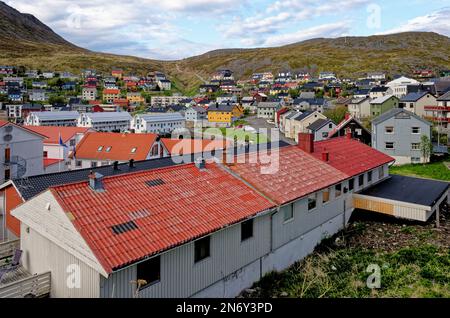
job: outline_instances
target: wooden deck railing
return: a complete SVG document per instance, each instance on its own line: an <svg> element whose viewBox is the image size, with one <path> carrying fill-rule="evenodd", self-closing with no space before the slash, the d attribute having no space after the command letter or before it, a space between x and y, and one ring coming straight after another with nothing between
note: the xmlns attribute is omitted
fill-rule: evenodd
<svg viewBox="0 0 450 318"><path fill-rule="evenodd" d="M51 273L47 271L47 273L36 275L17 281L13 282L9 284L0 286L0 298L42 298L50 296L51 284Z"/></svg>
<svg viewBox="0 0 450 318"><path fill-rule="evenodd" d="M18 248L20 248L20 240L13 240L15 241L10 241L2 243L0 243L0 260L10 257L14 255L14 250Z"/></svg>

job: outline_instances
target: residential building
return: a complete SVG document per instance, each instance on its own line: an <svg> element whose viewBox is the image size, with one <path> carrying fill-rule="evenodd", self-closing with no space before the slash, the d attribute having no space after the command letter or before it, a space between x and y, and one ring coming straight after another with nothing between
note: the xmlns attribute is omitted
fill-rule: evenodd
<svg viewBox="0 0 450 318"><path fill-rule="evenodd" d="M64 280L54 280L50 297L132 298L136 292L130 285L130 281L146 280L146 286L137 291L139 298L160 297L234 297L268 273L283 270L310 254L323 238L333 235L345 227L353 211L352 197L355 193L387 178L387 166L393 159L356 141L342 138L315 144L304 143L280 149L280 170L273 174L261 174L262 165L247 162L228 165L213 163L184 164L155 170L143 170L128 174L119 172L104 179L97 171L71 184L57 184L33 196L10 213L21 222L21 247L29 261L24 265L30 273L51 271L53 276L58 270L76 262L83 280L89 278L89 284L81 283L81 288L69 288ZM44 245L56 250L54 254L44 258L38 254ZM322 159L324 147L331 149L329 162ZM368 181L360 185L353 181L361 176ZM133 250L122 246L136 246Z"/></svg>
<svg viewBox="0 0 450 318"><path fill-rule="evenodd" d="M258 118L261 118L275 120L275 115L277 111L281 108L281 104L277 102L258 102L257 107L257 114Z"/></svg>
<svg viewBox="0 0 450 318"><path fill-rule="evenodd" d="M448 129L450 121L450 91L445 94L437 98L437 103L434 105L429 105L425 106L425 113L426 119L431 121L437 124L440 130L444 129L447 130L447 134L449 132Z"/></svg>
<svg viewBox="0 0 450 318"><path fill-rule="evenodd" d="M85 101L94 101L96 100L98 96L97 89L96 87L83 87L82 90L82 99Z"/></svg>
<svg viewBox="0 0 450 318"><path fill-rule="evenodd" d="M375 80L382 81L386 79L386 74L383 72L370 72L368 73L367 74L367 79L371 79Z"/></svg>
<svg viewBox="0 0 450 318"><path fill-rule="evenodd" d="M6 121L0 121L0 134L3 138L0 138L0 183L1 183L14 178L24 178L30 176L39 174L43 172L43 168L42 164L43 156L42 149L44 136L29 130L25 128Z"/></svg>
<svg viewBox="0 0 450 318"><path fill-rule="evenodd" d="M124 74L123 70L117 69L116 70L112 70L111 75L111 76L120 80L123 78L123 72Z"/></svg>
<svg viewBox="0 0 450 318"><path fill-rule="evenodd" d="M7 92L9 101L12 102L19 102L17 103L23 102L23 95L21 90L16 88L9 88Z"/></svg>
<svg viewBox="0 0 450 318"><path fill-rule="evenodd" d="M333 81L337 80L336 74L332 72L321 72L319 75L319 80L326 81Z"/></svg>
<svg viewBox="0 0 450 318"><path fill-rule="evenodd" d="M44 126L27 126L27 129L46 137L43 142L43 157L44 173L52 173L66 171L70 168L70 160L69 156L75 149L78 144L89 131L94 131L88 128L70 127Z"/></svg>
<svg viewBox="0 0 450 318"><path fill-rule="evenodd" d="M29 92L29 100L32 101L46 101L47 99L47 93L45 90L39 89L34 89Z"/></svg>
<svg viewBox="0 0 450 318"><path fill-rule="evenodd" d="M391 109L400 107L399 106L399 99L395 96L391 95L387 95L370 101L370 116L375 117L379 116L385 112L389 111Z"/></svg>
<svg viewBox="0 0 450 318"><path fill-rule="evenodd" d="M153 114L141 114L137 115L133 118L131 128L137 133L152 133L164 135L184 130L186 121L182 115L178 113L157 113Z"/></svg>
<svg viewBox="0 0 450 318"><path fill-rule="evenodd" d="M104 89L103 92L103 101L108 104L113 104L115 100L120 98L120 94L121 94L119 89Z"/></svg>
<svg viewBox="0 0 450 318"><path fill-rule="evenodd" d="M423 157L421 149L421 140L422 136L427 136L431 141L431 124L417 115L402 108L395 108L383 114L372 121L372 147L392 157L396 160L395 164L398 165L414 163L422 163L429 159Z"/></svg>
<svg viewBox="0 0 450 318"><path fill-rule="evenodd" d="M29 113L25 120L25 125L30 126L58 126L73 127L77 126L77 122L79 117L79 113L75 111L57 111L53 112L49 111L43 111L39 112L33 112Z"/></svg>
<svg viewBox="0 0 450 318"><path fill-rule="evenodd" d="M372 88L371 89L369 93L369 97L372 99L380 98L387 95L393 95L393 89L385 86L376 86Z"/></svg>
<svg viewBox="0 0 450 318"><path fill-rule="evenodd" d="M184 156L183 162L190 162L190 158L192 154L201 154L206 159L210 159L214 157L221 158L223 151L229 147L231 143L224 139L223 140L217 139L218 140L198 139L177 139L161 138L160 141L162 152L162 157L177 157Z"/></svg>
<svg viewBox="0 0 450 318"><path fill-rule="evenodd" d="M298 137L300 133L305 133L309 132L308 127L312 124L318 120L323 119L321 120L326 120L328 119L324 115L317 111L305 111L307 112L303 112L298 116L296 116L291 119L290 128L290 136L292 136L295 141L298 142Z"/></svg>
<svg viewBox="0 0 450 318"><path fill-rule="evenodd" d="M328 108L328 104L326 100L322 98L314 98L310 99L296 98L293 103L293 107L301 111L311 110L312 111L317 111L321 113L322 113Z"/></svg>
<svg viewBox="0 0 450 318"><path fill-rule="evenodd" d="M233 110L235 106L234 105L226 104L216 104L210 106L207 111L208 122L212 124L224 124L228 126L232 124L234 120L238 119L237 118L233 116Z"/></svg>
<svg viewBox="0 0 450 318"><path fill-rule="evenodd" d="M186 121L193 122L205 120L207 119L207 111L205 108L197 106L192 106L194 107L189 107L185 112L185 117Z"/></svg>
<svg viewBox="0 0 450 318"><path fill-rule="evenodd" d="M319 119L310 124L307 128L306 126L307 131L308 131L314 134L314 141L320 141L327 140L330 132L333 131L336 127L336 125L332 120L328 119Z"/></svg>
<svg viewBox="0 0 450 318"><path fill-rule="evenodd" d="M97 112L95 113L83 113L79 116L78 121L78 127L91 128L99 132L124 132L129 130L132 118L128 112Z"/></svg>
<svg viewBox="0 0 450 318"><path fill-rule="evenodd" d="M140 92L128 92L127 94L127 98L126 98L129 104L136 105L140 105L145 103L145 99Z"/></svg>
<svg viewBox="0 0 450 318"><path fill-rule="evenodd" d="M152 108L157 107L166 107L170 105L176 105L187 98L186 96L181 96L176 95L172 96L152 96L151 99L151 106Z"/></svg>
<svg viewBox="0 0 450 318"><path fill-rule="evenodd" d="M159 79L157 83L161 91L170 91L172 87L171 86L171 81L166 79Z"/></svg>
<svg viewBox="0 0 450 318"><path fill-rule="evenodd" d="M71 169L78 169L93 168L110 165L116 162L123 163L123 162L148 160L161 157L162 151L156 134L113 133L93 132L88 132L78 144L74 152L70 155L71 161Z"/></svg>
<svg viewBox="0 0 450 318"><path fill-rule="evenodd" d="M393 95L400 99L408 93L408 86L411 85L418 85L419 83L418 81L402 76L392 81L387 83L385 86L392 89L393 93Z"/></svg>
<svg viewBox="0 0 450 318"><path fill-rule="evenodd" d="M348 113L347 113L343 121L338 124L335 129L330 132L328 138L331 139L346 136L350 134L352 138L358 140L362 143L367 145L371 145L372 140L371 131L364 127L364 125L355 118Z"/></svg>
<svg viewBox="0 0 450 318"><path fill-rule="evenodd" d="M426 116L425 106L436 105L438 99L434 95L428 92L421 91L414 93L410 93L400 99L399 107L414 113L422 118Z"/></svg>
<svg viewBox="0 0 450 318"><path fill-rule="evenodd" d="M366 118L368 118L372 116L371 111L371 99L367 97L363 97L361 98L353 98L349 104L348 107L348 111L352 117L359 119Z"/></svg>

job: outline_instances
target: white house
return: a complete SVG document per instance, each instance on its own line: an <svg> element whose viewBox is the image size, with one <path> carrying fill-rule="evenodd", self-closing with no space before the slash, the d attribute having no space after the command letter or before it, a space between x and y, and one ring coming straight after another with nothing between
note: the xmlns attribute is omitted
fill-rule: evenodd
<svg viewBox="0 0 450 318"><path fill-rule="evenodd" d="M351 116L357 119L366 118L371 116L371 104L370 106L371 99L367 97L362 97L364 98L353 98L349 104L348 105L348 110Z"/></svg>
<svg viewBox="0 0 450 318"><path fill-rule="evenodd" d="M27 177L43 173L43 141L45 137L26 128L4 121L0 121L0 184L7 180Z"/></svg>
<svg viewBox="0 0 450 318"><path fill-rule="evenodd" d="M91 128L97 131L102 132L122 132L130 130L130 124L132 119L131 115L127 112L97 112L95 113L83 113L79 116L78 121L78 127Z"/></svg>
<svg viewBox="0 0 450 318"><path fill-rule="evenodd" d="M165 134L169 134L175 131L179 131L184 129L186 121L184 117L179 113L156 113L154 114L145 114L137 115L133 118L132 122L131 129L134 129L136 133L148 133Z"/></svg>
<svg viewBox="0 0 450 318"><path fill-rule="evenodd" d="M416 80L412 79L402 76L402 77L396 79L392 81L387 83L385 86L392 89L393 93L393 95L400 99L404 96L408 94L408 86L413 85L417 85L420 83Z"/></svg>
<svg viewBox="0 0 450 318"><path fill-rule="evenodd" d="M25 120L25 125L30 126L58 126L73 127L77 126L77 121L80 115L77 111L62 111L54 112L46 111L44 112L33 112L29 113Z"/></svg>
<svg viewBox="0 0 450 318"><path fill-rule="evenodd" d="M44 173L62 172L69 169L71 161L69 155L74 152L75 148L87 133L94 130L88 128L70 127L44 126L27 126L28 129L46 137L43 142ZM59 142L61 137L62 144Z"/></svg>
<svg viewBox="0 0 450 318"><path fill-rule="evenodd" d="M178 165L154 170L145 170L122 174L117 170L106 178L95 171L80 182L58 185L32 198L11 212L21 223L21 243L26 271L33 273L52 272L51 297L127 298L137 295L142 298L234 297L270 272L283 270L310 254L324 238L332 236L345 227L354 209L352 198L354 194L388 178L388 165L393 159L354 140L340 138L319 143L315 152L312 136L302 137L300 145L280 148L280 171L274 174L261 174L261 165L247 162L228 165L214 162ZM71 288L67 284L67 266L77 264L81 280L80 288ZM330 150L329 157L341 160L326 161L322 159L324 146ZM131 281L140 282L140 286L132 285ZM47 249L53 252L42 255Z"/></svg>
<svg viewBox="0 0 450 318"><path fill-rule="evenodd" d="M41 89L34 89L30 91L29 96L29 100L32 101L46 101L47 99L47 94L45 90Z"/></svg>
<svg viewBox="0 0 450 318"><path fill-rule="evenodd" d="M98 95L97 88L95 87L83 87L82 92L82 99L86 101L92 101L96 100Z"/></svg>

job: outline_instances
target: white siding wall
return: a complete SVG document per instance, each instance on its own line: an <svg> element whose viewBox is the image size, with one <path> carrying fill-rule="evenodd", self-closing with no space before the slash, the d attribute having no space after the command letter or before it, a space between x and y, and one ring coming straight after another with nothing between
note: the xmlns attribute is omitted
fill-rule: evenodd
<svg viewBox="0 0 450 318"><path fill-rule="evenodd" d="M21 248L24 253L22 259L24 267L32 274L39 274L51 271L51 297L56 298L99 298L100 277L99 273L60 247L30 228L27 234L27 226L22 223L21 228ZM76 265L80 268L80 288L69 288L67 282L71 274L69 266Z"/></svg>
<svg viewBox="0 0 450 318"><path fill-rule="evenodd" d="M211 256L195 265L194 260L194 243L190 243L161 255L161 282L145 289L140 294L141 298L153 297L189 297L215 283L246 266L251 264L270 251L270 215L255 218L254 225L254 237L241 243L241 225L239 224L214 234L211 237ZM109 280L101 279L101 296L106 298L113 297L132 297L132 286L130 282L136 279L136 266L132 266L112 275ZM113 296L113 285L115 291Z"/></svg>

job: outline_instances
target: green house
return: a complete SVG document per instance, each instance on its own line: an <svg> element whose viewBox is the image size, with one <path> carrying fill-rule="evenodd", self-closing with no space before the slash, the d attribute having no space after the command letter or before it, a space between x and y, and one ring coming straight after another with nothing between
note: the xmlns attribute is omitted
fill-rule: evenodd
<svg viewBox="0 0 450 318"><path fill-rule="evenodd" d="M371 116L376 117L394 108L398 108L399 106L399 101L400 101L396 96L392 95L388 95L375 99L370 102L370 109Z"/></svg>

